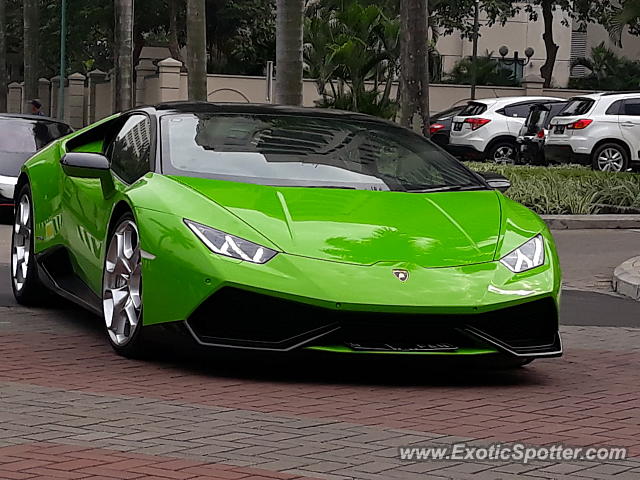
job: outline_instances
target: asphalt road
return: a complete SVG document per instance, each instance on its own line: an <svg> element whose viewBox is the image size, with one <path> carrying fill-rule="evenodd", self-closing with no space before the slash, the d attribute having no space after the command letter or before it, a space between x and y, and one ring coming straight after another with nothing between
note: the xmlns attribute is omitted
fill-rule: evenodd
<svg viewBox="0 0 640 480"><path fill-rule="evenodd" d="M599 231L585 231L554 232L558 246L565 278L561 306L561 323L565 325L582 326L605 326L640 327L640 303L607 293L610 289L610 282L612 269L627 258L640 254L640 232L615 230ZM11 290L9 268L10 226L0 225L0 306L16 306ZM75 305L68 308L76 309Z"/></svg>

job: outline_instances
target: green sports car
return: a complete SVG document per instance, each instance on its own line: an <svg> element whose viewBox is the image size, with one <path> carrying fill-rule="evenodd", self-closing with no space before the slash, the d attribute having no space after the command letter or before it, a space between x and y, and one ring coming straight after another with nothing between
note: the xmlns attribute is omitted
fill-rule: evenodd
<svg viewBox="0 0 640 480"><path fill-rule="evenodd" d="M552 237L539 216L501 194L507 179L485 177L473 172L426 139L394 124L359 114L323 110L271 106L182 102L146 107L115 115L54 142L25 163L15 189L16 214L12 242L12 285L17 302L30 306L42 301L44 286L102 316L108 340L117 352L128 357L144 354L151 325L177 325L204 346L289 352L300 349L359 354L503 356L523 363L533 358L559 356L563 352L558 331L560 269Z"/></svg>

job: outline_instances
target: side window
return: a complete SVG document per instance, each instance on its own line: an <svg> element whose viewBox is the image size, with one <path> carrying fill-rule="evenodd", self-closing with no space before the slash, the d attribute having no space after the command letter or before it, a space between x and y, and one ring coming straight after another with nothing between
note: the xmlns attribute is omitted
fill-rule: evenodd
<svg viewBox="0 0 640 480"><path fill-rule="evenodd" d="M108 151L111 162L111 167L114 173L127 183L133 183L150 170L150 150L151 140L150 121L145 115L137 114L128 118L119 132L114 139Z"/></svg>
<svg viewBox="0 0 640 480"><path fill-rule="evenodd" d="M529 115L530 107L534 104L528 103L524 104L519 104L508 106L504 108L504 114L508 117L525 118Z"/></svg>
<svg viewBox="0 0 640 480"><path fill-rule="evenodd" d="M604 114L609 115L618 115L620 114L623 101L622 100L618 100L611 104Z"/></svg>
<svg viewBox="0 0 640 480"><path fill-rule="evenodd" d="M640 98L636 98L630 99L625 100L621 114L623 115L636 116L640 116Z"/></svg>

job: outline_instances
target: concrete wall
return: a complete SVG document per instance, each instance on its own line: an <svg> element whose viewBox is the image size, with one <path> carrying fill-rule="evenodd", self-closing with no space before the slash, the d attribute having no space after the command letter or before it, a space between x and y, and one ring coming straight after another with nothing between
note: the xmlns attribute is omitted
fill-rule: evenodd
<svg viewBox="0 0 640 480"><path fill-rule="evenodd" d="M544 29L540 8L536 6L539 16L538 21L532 22L527 14L522 12L510 19L504 26L497 24L488 27L486 17L481 16L480 38L478 44L479 55L483 55L487 52L493 52L494 58L500 58L499 49L503 45L509 47L509 53L506 58L512 58L515 51L519 52L520 58L525 58L524 52L527 47L531 47L536 51L530 62L525 68L523 77L530 75L540 75L540 67L545 63L546 53L542 36ZM554 15L554 40L559 47L553 78L553 85L561 87L566 86L569 78L571 45L571 22L564 12L556 11ZM436 44L438 52L443 56L443 72L449 72L458 60L472 55L472 40L462 38L459 34L454 34L440 37ZM569 26L563 25L563 21L567 21Z"/></svg>
<svg viewBox="0 0 640 480"><path fill-rule="evenodd" d="M103 72L95 71L89 73L87 77L77 74L70 75L65 97L65 120L75 128L94 122L113 113L113 81ZM139 104L155 104L168 101L188 100L188 75L181 71L181 64L172 59L166 59L158 64L157 71L143 77L142 83L135 88ZM225 75L208 75L208 100L214 102L267 103L267 81L265 77L252 77ZM542 78L531 76L525 79L522 87L490 87L478 86L477 91L477 98L488 98L531 95L543 95L566 98L585 92L563 89L542 90ZM470 94L470 86L443 84L432 84L430 91L431 109L434 113L469 100ZM42 88L48 88L40 94L49 98L51 114L54 118L57 113L58 78L54 78L48 83L42 82ZM9 87L9 112L19 112L21 107L22 84L12 83ZM320 98L314 80L304 80L304 106L313 107ZM392 87L392 98L396 98L397 84Z"/></svg>

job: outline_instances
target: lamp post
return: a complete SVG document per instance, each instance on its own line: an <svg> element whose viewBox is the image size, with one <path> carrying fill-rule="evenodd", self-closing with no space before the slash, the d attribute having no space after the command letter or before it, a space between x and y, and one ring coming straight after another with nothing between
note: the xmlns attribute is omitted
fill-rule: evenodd
<svg viewBox="0 0 640 480"><path fill-rule="evenodd" d="M479 6L480 0L475 0L474 19L473 41L472 52L472 70L471 93L471 100L476 100L477 73L477 60L478 48L479 26Z"/></svg>
<svg viewBox="0 0 640 480"><path fill-rule="evenodd" d="M517 51L514 52L514 56L512 60L506 60L505 58L509 51L508 47L503 45L499 49L499 54L501 55L503 64L509 66L513 66L514 81L517 77L517 72L518 66L524 67L529 64L535 52L532 47L527 47L525 50L525 54L526 58L524 59L519 58L519 52Z"/></svg>
<svg viewBox="0 0 640 480"><path fill-rule="evenodd" d="M60 78L58 95L56 118L60 120L64 120L65 83L66 57L66 0L61 0L61 12L60 35Z"/></svg>

